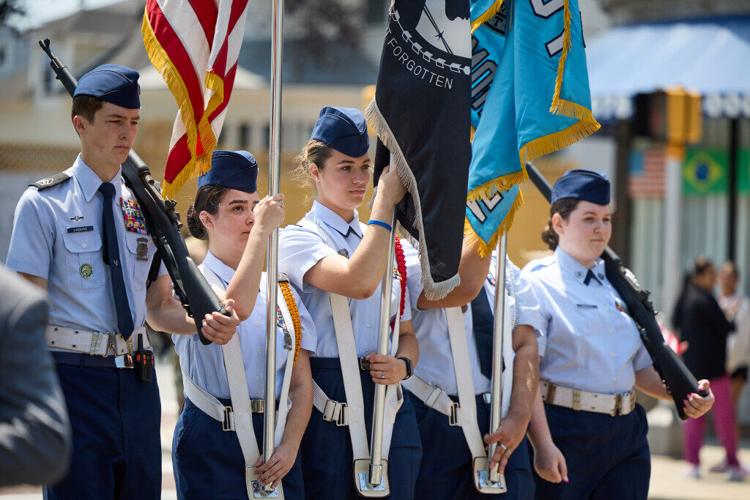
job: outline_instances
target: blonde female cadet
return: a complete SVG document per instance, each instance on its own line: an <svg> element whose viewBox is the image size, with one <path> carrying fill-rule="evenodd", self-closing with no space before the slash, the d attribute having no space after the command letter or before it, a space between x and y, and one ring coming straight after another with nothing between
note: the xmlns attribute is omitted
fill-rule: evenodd
<svg viewBox="0 0 750 500"><path fill-rule="evenodd" d="M393 356L376 355L379 320L380 286L387 263L390 227L395 205L405 193L395 172L386 170L379 180L368 225L360 223L356 209L362 204L371 176L367 127L362 113L356 109L325 107L301 156L300 169L313 181L317 197L310 211L295 225L288 226L281 234L279 248L279 269L287 275L315 320L318 336L315 352L310 361L315 384L315 409L302 443L302 454L306 496L312 499L344 499L357 498L353 477L353 459L367 455L375 383L394 386L410 375L418 356L417 342L410 327L408 307L402 319L398 348ZM413 497L421 450L413 409L408 399L404 399L389 432L386 424L384 456L388 455L388 463L391 498L408 499ZM395 279L396 293L392 296L400 296L399 282Z"/></svg>

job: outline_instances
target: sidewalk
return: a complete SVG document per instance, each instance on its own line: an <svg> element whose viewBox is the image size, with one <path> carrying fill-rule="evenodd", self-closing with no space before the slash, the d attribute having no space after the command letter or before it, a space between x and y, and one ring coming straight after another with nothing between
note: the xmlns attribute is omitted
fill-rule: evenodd
<svg viewBox="0 0 750 500"><path fill-rule="evenodd" d="M682 461L663 456L653 456L651 481L649 499L658 500L750 500L750 477L744 483L731 483L726 481L723 474L709 474L706 468L722 460L724 451L721 447L711 444L703 448L701 458L704 468L704 477L699 480L685 478L686 464ZM176 495L170 454L173 431L177 417L177 406L171 365L159 362L157 366L157 374L162 400L162 421L161 434L163 455L162 464L163 473L162 488L162 500L177 499ZM37 500L42 498L41 489L30 487L0 490L0 500ZM740 452L740 461L750 467L750 442L746 439Z"/></svg>

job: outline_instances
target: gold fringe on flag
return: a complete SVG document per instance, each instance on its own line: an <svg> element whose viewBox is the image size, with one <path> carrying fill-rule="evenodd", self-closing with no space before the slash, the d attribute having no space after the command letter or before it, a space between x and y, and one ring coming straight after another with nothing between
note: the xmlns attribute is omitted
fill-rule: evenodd
<svg viewBox="0 0 750 500"><path fill-rule="evenodd" d="M484 258L491 255L492 251L497 247L497 243L499 236L507 232L512 225L515 216L519 209L523 206L524 202L522 191L519 189L518 195L513 204L495 233L487 244L475 233L467 218L465 220L464 229L464 233L467 244L471 247L475 248L480 257Z"/></svg>
<svg viewBox="0 0 750 500"><path fill-rule="evenodd" d="M483 24L496 15L500 10L505 0L496 0L486 11L481 14L475 19L471 21L471 34L477 29Z"/></svg>
<svg viewBox="0 0 750 500"><path fill-rule="evenodd" d="M190 98L184 82L176 68L161 45L150 24L147 13L144 13L141 29L143 36L145 49L148 57L154 67L164 78L168 88L175 98L186 131L188 146L191 158L178 174L172 182L163 181L162 190L163 197L172 198L179 189L186 181L195 176L207 172L210 167L210 155L216 144L216 140L207 117L209 113L204 113L199 123L195 124ZM203 155L197 155L197 147L199 136L203 150Z"/></svg>

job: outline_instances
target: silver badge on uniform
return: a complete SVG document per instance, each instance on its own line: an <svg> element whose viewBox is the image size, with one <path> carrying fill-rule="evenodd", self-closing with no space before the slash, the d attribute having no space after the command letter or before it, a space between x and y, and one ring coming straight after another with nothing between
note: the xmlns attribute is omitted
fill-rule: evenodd
<svg viewBox="0 0 750 500"><path fill-rule="evenodd" d="M347 249L343 249L338 250L338 254L344 257L349 258L349 254Z"/></svg>
<svg viewBox="0 0 750 500"><path fill-rule="evenodd" d="M137 240L136 255L136 259L140 261L148 261L148 240L140 236Z"/></svg>

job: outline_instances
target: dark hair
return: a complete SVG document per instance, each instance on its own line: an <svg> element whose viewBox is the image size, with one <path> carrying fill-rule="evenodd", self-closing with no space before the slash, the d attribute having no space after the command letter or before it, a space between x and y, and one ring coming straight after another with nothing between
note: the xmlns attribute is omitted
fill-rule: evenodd
<svg viewBox="0 0 750 500"><path fill-rule="evenodd" d="M684 275L682 287L672 312L672 325L675 330L681 330L683 326L683 315L685 311L685 302L687 293L690 288L696 286L693 282L695 278L714 268L713 262L709 259L703 256L695 257L692 267Z"/></svg>
<svg viewBox="0 0 750 500"><path fill-rule="evenodd" d="M189 208L187 212L187 224L190 234L194 237L205 241L208 237L206 229L200 219L199 215L203 210L212 215L216 214L221 201L228 189L221 186L211 185L207 185L202 187L197 191L194 203Z"/></svg>
<svg viewBox="0 0 750 500"><path fill-rule="evenodd" d="M94 117L96 112L103 107L103 102L95 97L86 95L80 95L73 98L73 102L71 110L71 119L77 115L81 116L90 122L94 122Z"/></svg>
<svg viewBox="0 0 750 500"><path fill-rule="evenodd" d="M705 256L700 256L695 258L693 265L690 271L690 275L693 279L698 277L702 275L708 271L715 268L713 262Z"/></svg>
<svg viewBox="0 0 750 500"><path fill-rule="evenodd" d="M567 221L571 213L575 210L578 205L580 200L572 198L561 198L550 205L550 217L541 235L542 241L547 244L550 249L554 251L557 247L559 243L559 237L552 226L552 216L556 213L560 215L563 219Z"/></svg>

